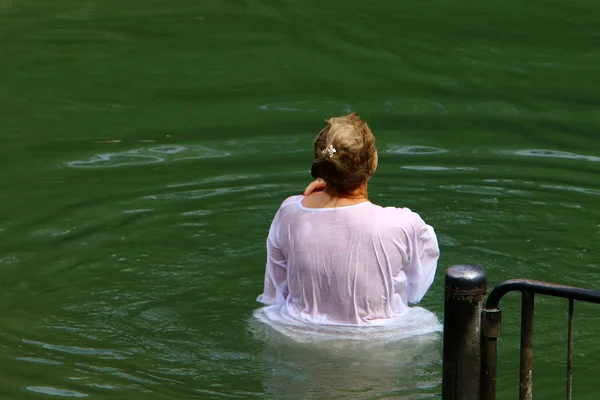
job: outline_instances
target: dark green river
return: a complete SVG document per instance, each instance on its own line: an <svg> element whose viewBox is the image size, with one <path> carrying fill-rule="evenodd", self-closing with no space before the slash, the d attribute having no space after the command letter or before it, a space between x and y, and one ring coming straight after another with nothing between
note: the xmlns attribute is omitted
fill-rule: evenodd
<svg viewBox="0 0 600 400"><path fill-rule="evenodd" d="M598 289L600 277L600 2L590 0L556 1L328 1L0 0L0 399L46 399L68 397L99 399L399 399L441 398L441 338L412 338L390 346L366 348L298 345L262 330L251 317L263 284L268 226L280 202L289 195L300 193L310 180L311 143L327 118L356 110L369 122L377 138L380 166L369 186L372 202L412 208L436 229L442 253L435 282L421 305L443 317L443 271L455 263L476 263L486 268L490 286L518 276ZM538 297L536 307L533 378L535 399L564 399L566 365L567 301ZM576 303L575 312L573 398L597 400L600 396L596 367L600 321L597 307ZM515 399L518 394L519 295L510 295L501 303L505 309L499 351L498 399Z"/></svg>

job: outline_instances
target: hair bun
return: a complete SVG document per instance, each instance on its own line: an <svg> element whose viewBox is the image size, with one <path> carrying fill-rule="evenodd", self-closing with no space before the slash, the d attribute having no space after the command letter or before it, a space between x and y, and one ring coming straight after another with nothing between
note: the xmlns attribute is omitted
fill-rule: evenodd
<svg viewBox="0 0 600 400"><path fill-rule="evenodd" d="M375 139L366 122L361 119L357 112L344 116L327 119L327 126L319 134L314 142L314 155L311 173L314 178L321 178L325 180L328 187L339 193L347 193L357 188L373 174L375 163Z"/></svg>

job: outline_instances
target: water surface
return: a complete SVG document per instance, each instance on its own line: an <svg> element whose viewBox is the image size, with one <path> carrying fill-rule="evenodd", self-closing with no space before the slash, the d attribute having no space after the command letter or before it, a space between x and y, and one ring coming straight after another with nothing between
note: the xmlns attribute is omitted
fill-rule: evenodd
<svg viewBox="0 0 600 400"><path fill-rule="evenodd" d="M518 276L594 288L598 280L600 121L600 72L598 3L588 0L565 2L470 1L386 2L139 1L5 0L0 1L0 288L0 397L12 399L71 397L146 399L214 398L363 399L440 397L441 366L439 337L375 349L306 348L253 334L249 323L264 276L264 241L272 215L286 196L300 192L309 180L312 140L327 117L358 110L374 129L380 153L380 167L369 188L374 203L408 207L420 213L438 232L442 253L437 279L422 304L442 318L444 268L457 263L478 263L487 270L491 285ZM540 298L537 307L534 369L536 399L554 399L564 394L566 303ZM597 399L598 387L594 371L598 316L596 308L577 304L575 317L574 398ZM505 299L505 322L500 345L498 398L515 398L518 388L518 295Z"/></svg>

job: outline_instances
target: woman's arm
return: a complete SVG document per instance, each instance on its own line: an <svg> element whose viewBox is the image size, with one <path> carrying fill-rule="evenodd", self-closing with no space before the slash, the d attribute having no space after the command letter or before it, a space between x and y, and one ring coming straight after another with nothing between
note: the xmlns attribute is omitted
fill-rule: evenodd
<svg viewBox="0 0 600 400"><path fill-rule="evenodd" d="M287 298L288 293L287 278L287 264L284 256L279 246L278 234L280 219L280 212L278 212L275 217L271 225L267 240L267 258L263 293L256 300L267 305L284 304Z"/></svg>
<svg viewBox="0 0 600 400"><path fill-rule="evenodd" d="M420 302L432 284L434 279L438 261L440 254L436 235L434 229L418 217L418 221L414 225L413 236L410 241L410 260L405 269L408 282L408 302L412 303L416 303Z"/></svg>

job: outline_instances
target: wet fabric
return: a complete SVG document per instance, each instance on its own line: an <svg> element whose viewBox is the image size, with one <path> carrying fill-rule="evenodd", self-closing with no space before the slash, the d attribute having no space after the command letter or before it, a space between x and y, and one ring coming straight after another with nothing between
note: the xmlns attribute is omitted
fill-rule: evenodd
<svg viewBox="0 0 600 400"><path fill-rule="evenodd" d="M367 202L345 207L316 209L304 207L301 202L304 196L292 196L284 201L272 222L267 240L267 261L264 286L264 291L256 300L281 312L287 318L306 323L332 325L377 325L396 324L395 320L407 315L408 303L419 303L433 282L439 256L439 249L434 229L423 221L419 215L407 208L383 207Z"/></svg>

